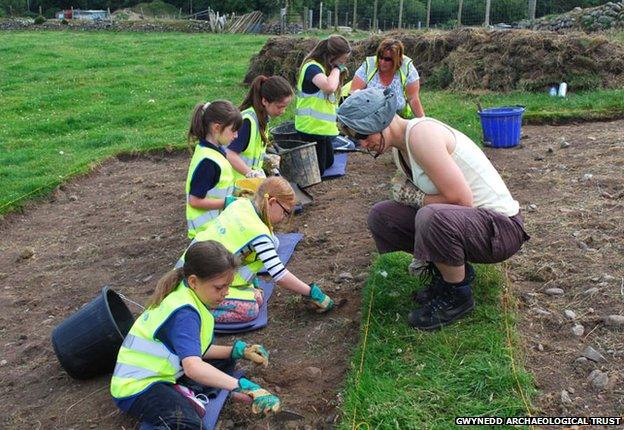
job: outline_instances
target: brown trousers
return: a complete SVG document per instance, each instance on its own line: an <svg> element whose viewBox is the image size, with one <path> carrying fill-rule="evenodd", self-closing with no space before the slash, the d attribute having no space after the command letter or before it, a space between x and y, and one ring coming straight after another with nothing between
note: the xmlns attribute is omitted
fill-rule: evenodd
<svg viewBox="0 0 624 430"><path fill-rule="evenodd" d="M369 214L368 224L380 253L403 251L413 253L415 258L424 261L438 262L453 266L460 266L466 262L479 263L497 263L505 260L515 254L529 237L524 230L521 213L511 217L486 209L475 208L446 204L431 204L419 209L401 204L394 201L383 201L374 205Z"/></svg>

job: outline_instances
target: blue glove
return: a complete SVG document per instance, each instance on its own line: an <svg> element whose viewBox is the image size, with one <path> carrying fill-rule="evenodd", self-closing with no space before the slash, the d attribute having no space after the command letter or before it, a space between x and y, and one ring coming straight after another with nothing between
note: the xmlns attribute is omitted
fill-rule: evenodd
<svg viewBox="0 0 624 430"><path fill-rule="evenodd" d="M240 378L238 382L240 386L233 391L240 392L252 397L253 401L252 406L252 412L256 414L260 413L265 414L271 412L275 413L281 411L281 402L279 398L253 382L245 378Z"/></svg>
<svg viewBox="0 0 624 430"><path fill-rule="evenodd" d="M237 200L237 197L230 195L229 195L224 198L224 209L230 204Z"/></svg>
<svg viewBox="0 0 624 430"><path fill-rule="evenodd" d="M263 346L257 344L249 345L245 342L241 340L236 340L232 347L231 358L234 360L238 360L244 358L253 362L257 364L261 364L267 367L269 362L269 354Z"/></svg>
<svg viewBox="0 0 624 430"><path fill-rule="evenodd" d="M316 311L319 313L323 313L328 311L332 309L334 305L334 301L327 295L314 283L310 284L311 289L309 297L313 304L317 307Z"/></svg>

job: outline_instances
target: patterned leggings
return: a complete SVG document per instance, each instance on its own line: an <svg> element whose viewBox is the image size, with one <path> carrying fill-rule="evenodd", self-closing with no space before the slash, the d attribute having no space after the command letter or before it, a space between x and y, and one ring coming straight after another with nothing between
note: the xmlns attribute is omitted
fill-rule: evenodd
<svg viewBox="0 0 624 430"><path fill-rule="evenodd" d="M258 317L260 307L263 302L263 291L258 288L254 291L255 301L227 299L220 303L218 307L212 310L212 313L217 323L239 323L251 321Z"/></svg>

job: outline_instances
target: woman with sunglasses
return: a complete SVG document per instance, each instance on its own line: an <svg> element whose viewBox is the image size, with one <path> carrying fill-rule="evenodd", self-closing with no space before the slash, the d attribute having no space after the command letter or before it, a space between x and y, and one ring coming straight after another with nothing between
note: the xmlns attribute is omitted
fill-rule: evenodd
<svg viewBox="0 0 624 430"><path fill-rule="evenodd" d="M217 323L240 323L254 320L258 315L259 309L263 302L262 290L257 288L256 275L264 267L276 284L306 297L319 313L328 312L335 303L314 283L306 284L285 268L276 251L279 244L273 232L273 226L290 218L296 200L295 193L287 180L281 177L269 177L262 182L252 200L240 198L230 202L219 216L204 230L196 235L192 243L209 240L214 240L224 245L226 249L241 258L242 264L230 286L228 295L218 306L211 310ZM184 254L175 266L180 268L184 263Z"/></svg>
<svg viewBox="0 0 624 430"><path fill-rule="evenodd" d="M337 111L337 119L344 133L357 139L362 147L380 154L392 147L396 165L411 181L414 195L409 205L392 200L377 203L369 213L368 224L380 253L399 251L413 252L412 272L424 274L429 268L433 277L429 286L415 296L415 302L421 306L410 312L408 319L410 325L420 330L433 330L453 322L474 309L472 289L476 276L469 263L498 263L514 255L529 237L524 230L518 202L514 200L499 174L478 146L463 133L437 120L430 118L402 119L396 112L396 98L392 92L370 88L356 93L347 98Z"/></svg>
<svg viewBox="0 0 624 430"><path fill-rule="evenodd" d="M367 88L377 88L383 90L389 87L396 96L397 106L397 113L404 118L423 117L425 114L419 96L420 84L419 75L410 58L404 55L404 47L401 41L394 39L385 39L380 43L375 56L369 56L357 70L351 84L350 93Z"/></svg>
<svg viewBox="0 0 624 430"><path fill-rule="evenodd" d="M333 148L333 142L338 134L335 118L337 103L347 71L345 64L350 54L351 49L349 43L343 36L333 35L318 43L314 48L304 59L300 69L297 84L297 94L295 118L295 127L303 141L316 142L315 146L319 167L321 174L334 163Z"/></svg>

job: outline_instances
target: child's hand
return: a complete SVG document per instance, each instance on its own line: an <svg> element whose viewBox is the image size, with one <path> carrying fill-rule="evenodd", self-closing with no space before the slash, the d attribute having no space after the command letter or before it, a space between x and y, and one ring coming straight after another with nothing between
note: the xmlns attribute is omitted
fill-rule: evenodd
<svg viewBox="0 0 624 430"><path fill-rule="evenodd" d="M310 285L311 289L309 298L313 304L317 307L316 311L319 313L323 313L328 311L332 309L334 305L334 301L327 295L314 283Z"/></svg>
<svg viewBox="0 0 624 430"><path fill-rule="evenodd" d="M236 340L233 345L232 349L231 358L235 360L239 359L244 358L257 364L261 364L265 367L267 367L269 363L269 354L263 346L257 344L249 345L241 340Z"/></svg>
<svg viewBox="0 0 624 430"><path fill-rule="evenodd" d="M252 408L252 412L256 414L260 413L267 414L271 412L276 413L281 410L281 402L279 398L253 382L245 378L239 378L239 387L234 390L234 391L243 393L249 396L253 399Z"/></svg>

